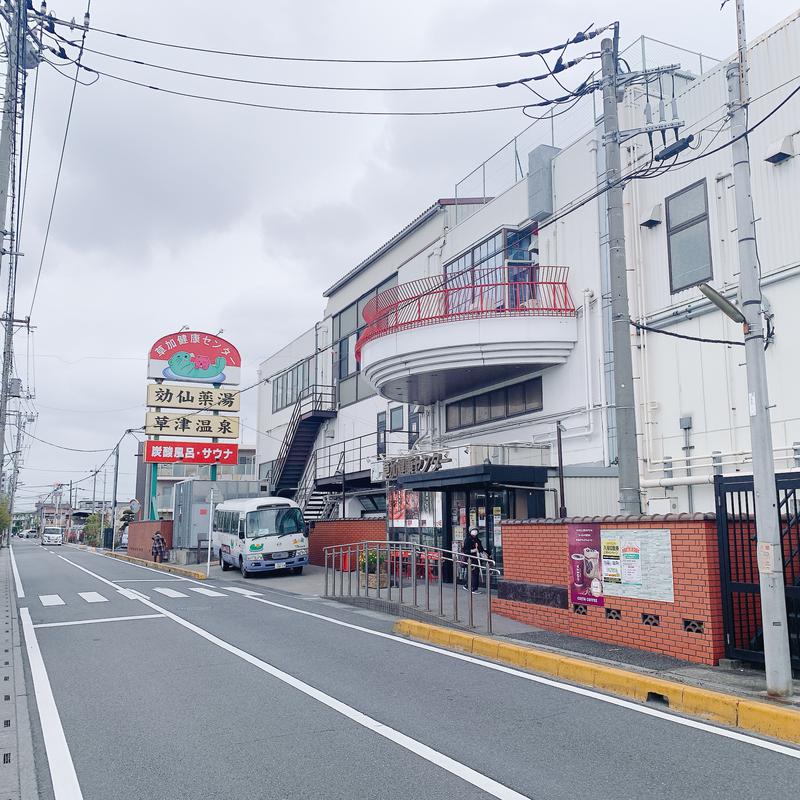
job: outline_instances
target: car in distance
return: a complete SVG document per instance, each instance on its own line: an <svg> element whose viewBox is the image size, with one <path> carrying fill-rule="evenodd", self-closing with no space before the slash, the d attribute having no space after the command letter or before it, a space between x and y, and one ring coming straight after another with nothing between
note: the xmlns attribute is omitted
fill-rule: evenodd
<svg viewBox="0 0 800 800"><path fill-rule="evenodd" d="M63 545L63 532L61 528L56 526L46 526L43 531L42 540L41 545L57 545L59 546Z"/></svg>

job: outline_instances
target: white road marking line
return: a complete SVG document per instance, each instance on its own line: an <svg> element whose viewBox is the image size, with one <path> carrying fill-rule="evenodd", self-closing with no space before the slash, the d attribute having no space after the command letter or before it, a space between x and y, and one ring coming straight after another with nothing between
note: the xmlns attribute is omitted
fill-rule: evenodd
<svg viewBox="0 0 800 800"><path fill-rule="evenodd" d="M247 589L236 587L229 586L225 586L224 589L229 592L233 592L239 594L250 597L262 596L262 593L257 592Z"/></svg>
<svg viewBox="0 0 800 800"><path fill-rule="evenodd" d="M143 615L136 615L116 617L91 619L72 621L34 624L33 628L49 628L111 622L127 621L132 620L147 619L164 618L163 614L147 614Z"/></svg>
<svg viewBox="0 0 800 800"><path fill-rule="evenodd" d="M51 595L39 595L40 602L44 606L52 606L65 605L65 603L61 597L56 594Z"/></svg>
<svg viewBox="0 0 800 800"><path fill-rule="evenodd" d="M9 544L9 550L12 570L17 596L20 599L25 598L25 594L22 585L16 562L13 549Z"/></svg>
<svg viewBox="0 0 800 800"><path fill-rule="evenodd" d="M365 714L268 663L219 638L205 630L147 600L141 600L142 603L213 644L243 660L269 675L294 688L370 731L398 745L483 791L499 800L531 800L528 797L498 782ZM64 558L69 563L90 574L89 570ZM98 575L93 576L110 585L114 583Z"/></svg>
<svg viewBox="0 0 800 800"><path fill-rule="evenodd" d="M320 614L296 608L257 597L251 597L254 601L385 639L476 665L481 667L582 696L659 719L699 730L779 753L800 760L800 749L757 738L734 730L730 730L692 719L681 717L627 700L519 670L503 665L481 660L475 657L360 626Z"/></svg>
<svg viewBox="0 0 800 800"><path fill-rule="evenodd" d="M24 634L25 644L30 666L34 690L55 800L82 800L83 797L44 663L33 626L28 608L23 606L20 610L20 617Z"/></svg>
<svg viewBox="0 0 800 800"><path fill-rule="evenodd" d="M207 596L212 597L227 597L224 593L212 590L202 586L200 587L186 587L191 591Z"/></svg>
<svg viewBox="0 0 800 800"><path fill-rule="evenodd" d="M121 587L117 588L117 592L128 599L136 600L144 598L145 599L150 599L146 595L134 590Z"/></svg>
<svg viewBox="0 0 800 800"><path fill-rule="evenodd" d="M186 594L169 588L163 587L154 587L154 591L171 598L186 598L189 596Z"/></svg>
<svg viewBox="0 0 800 800"><path fill-rule="evenodd" d="M89 603L108 602L107 598L97 592L78 592L79 596Z"/></svg>
<svg viewBox="0 0 800 800"><path fill-rule="evenodd" d="M160 583L171 582L178 582L185 579L179 578L166 578L162 579L117 579L116 583L143 582L156 582Z"/></svg>
<svg viewBox="0 0 800 800"><path fill-rule="evenodd" d="M733 730L722 728L696 720L682 717L589 689L561 682L499 664L481 660L475 657L360 626L320 614L296 608L258 597L249 597L254 601L374 636L457 660L580 696L585 697L668 722L737 741L784 755L800 760L800 749L761 739ZM112 582L65 558L59 557L81 570L112 586Z"/></svg>

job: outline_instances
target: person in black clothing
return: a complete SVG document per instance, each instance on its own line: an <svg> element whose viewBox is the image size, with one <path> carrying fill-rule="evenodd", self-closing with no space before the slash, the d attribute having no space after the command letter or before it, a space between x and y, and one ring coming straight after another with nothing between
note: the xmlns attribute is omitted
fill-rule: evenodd
<svg viewBox="0 0 800 800"><path fill-rule="evenodd" d="M479 532L477 528L471 528L463 543L462 552L467 555L486 557L486 551L479 537ZM468 568L472 570L471 589L473 593L478 592L480 588L481 569L478 561L470 558ZM469 589L470 585L469 577L468 575L467 584L464 588Z"/></svg>

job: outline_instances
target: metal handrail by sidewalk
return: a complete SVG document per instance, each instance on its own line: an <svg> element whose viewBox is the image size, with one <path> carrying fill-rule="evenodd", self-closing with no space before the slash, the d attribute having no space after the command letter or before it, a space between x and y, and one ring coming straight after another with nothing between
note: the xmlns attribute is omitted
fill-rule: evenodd
<svg viewBox="0 0 800 800"><path fill-rule="evenodd" d="M486 594L484 607L487 633L492 633L492 605L491 576L500 574L493 559L411 542L376 540L324 547L324 596L331 598L372 598L397 604L398 610L404 607L432 612L431 604L432 584L434 593L438 599L438 615L455 623L466 622L471 629L475 627L476 612L480 616L484 612L476 611L476 594L479 588L474 585L476 569L483 575ZM459 572L465 572L466 606L464 621L459 616ZM447 614L445 599L446 583L451 594L451 613ZM444 574L446 565L450 565L451 580L447 581Z"/></svg>

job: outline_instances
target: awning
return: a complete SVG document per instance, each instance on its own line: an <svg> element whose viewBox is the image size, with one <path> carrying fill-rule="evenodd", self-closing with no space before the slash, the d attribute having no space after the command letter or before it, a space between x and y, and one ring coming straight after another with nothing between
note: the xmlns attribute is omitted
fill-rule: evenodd
<svg viewBox="0 0 800 800"><path fill-rule="evenodd" d="M490 464L480 464L466 467L400 476L397 479L398 488L408 490L434 490L478 488L511 486L516 487L544 487L548 477L548 469L544 467Z"/></svg>

